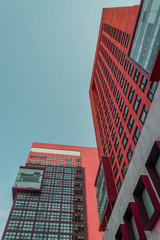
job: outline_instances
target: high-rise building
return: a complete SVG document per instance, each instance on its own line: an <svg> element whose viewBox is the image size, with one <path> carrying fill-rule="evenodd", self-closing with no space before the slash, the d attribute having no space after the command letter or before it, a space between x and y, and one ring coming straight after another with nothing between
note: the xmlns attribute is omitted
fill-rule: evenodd
<svg viewBox="0 0 160 240"><path fill-rule="evenodd" d="M95 185L97 193L97 199L99 219L99 230L105 231L103 240L123 239L127 240L148 239L160 239L160 193L159 189L160 183L160 154L159 150L160 146L160 87L158 83L160 79L160 2L156 0L141 1L140 6L113 8L103 9L94 63L89 92L98 151L100 163L96 179Z"/></svg>
<svg viewBox="0 0 160 240"><path fill-rule="evenodd" d="M102 239L101 232L98 231L98 214L96 200L96 193L94 188L94 184L99 162L96 148L82 147L68 146L51 144L33 143L25 166L20 167L13 189L13 203L2 239L5 240L12 239L31 240L63 240L98 240Z"/></svg>

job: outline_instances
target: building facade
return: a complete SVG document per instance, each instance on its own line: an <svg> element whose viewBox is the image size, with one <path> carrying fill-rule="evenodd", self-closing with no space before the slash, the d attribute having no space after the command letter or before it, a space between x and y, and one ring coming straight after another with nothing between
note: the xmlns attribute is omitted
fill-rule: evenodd
<svg viewBox="0 0 160 240"><path fill-rule="evenodd" d="M99 230L105 231L103 239L118 240L123 239L127 240L148 239L160 239L160 203L158 182L160 187L159 151L160 131L160 115L159 111L160 97L160 88L159 84L160 76L160 2L155 0L151 1L147 0L141 2L140 6L113 8L103 9L94 63L89 92L98 151L100 163L95 183L98 209L99 219Z"/></svg>
<svg viewBox="0 0 160 240"><path fill-rule="evenodd" d="M13 189L13 204L4 232L2 239L4 240L13 239L26 239L39 240L43 239L68 240L84 240L88 239L93 240L102 239L101 232L98 231L98 214L96 202L96 195L94 187L94 183L98 166L98 158L97 149L93 148L68 146L51 144L33 143L25 167L20 167Z"/></svg>

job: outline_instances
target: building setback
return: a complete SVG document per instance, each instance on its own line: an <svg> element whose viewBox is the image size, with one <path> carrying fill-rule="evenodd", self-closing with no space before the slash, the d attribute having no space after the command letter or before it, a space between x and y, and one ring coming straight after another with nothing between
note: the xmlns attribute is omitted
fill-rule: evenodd
<svg viewBox="0 0 160 240"><path fill-rule="evenodd" d="M22 239L43 240L47 239L62 240L97 240L102 239L101 232L98 231L98 214L96 200L96 195L94 187L94 183L98 167L98 156L96 148L80 147L51 144L33 143L25 167L20 167L13 189L13 204L4 232L2 239Z"/></svg>
<svg viewBox="0 0 160 240"><path fill-rule="evenodd" d="M155 0L151 1L147 0L141 2L140 6L113 8L103 9L94 63L89 92L96 138L100 164L95 183L96 188L99 219L99 230L105 231L103 240L118 240L122 239L129 240L145 239L156 240L160 239L160 193L159 189L160 183L160 154L159 150L160 146L160 87L158 84L160 77L160 2Z"/></svg>

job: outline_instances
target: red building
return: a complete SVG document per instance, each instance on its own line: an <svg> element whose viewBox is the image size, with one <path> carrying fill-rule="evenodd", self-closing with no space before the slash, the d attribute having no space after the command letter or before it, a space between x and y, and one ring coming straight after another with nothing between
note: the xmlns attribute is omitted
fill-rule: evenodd
<svg viewBox="0 0 160 240"><path fill-rule="evenodd" d="M98 167L98 156L96 148L80 147L51 144L33 143L32 147L27 160L25 167L20 167L13 189L13 204L4 232L2 239L35 239L39 240L43 239L68 240L96 240L101 239L102 235L98 230L98 214L96 200L96 193L94 187L94 183Z"/></svg>
<svg viewBox="0 0 160 240"><path fill-rule="evenodd" d="M158 122L159 117L151 116L150 112L155 111L157 104L153 99L155 94L159 97L159 90L156 91L160 77L160 12L160 2L155 0L153 1L142 1L140 6L113 8L103 9L94 63L89 92L99 157L100 164L95 183L99 216L99 230L105 230L107 224L107 231L105 232L104 239L143 239L153 239L146 237L144 225L138 232L138 236L133 230L123 229L125 219L131 219L132 213L132 209L135 213L135 203L130 205L133 200L133 192L137 183L139 187L143 181L138 179L144 174L150 179L149 174L146 170L147 159L155 142L160 139ZM139 216L138 220L132 219L135 224L142 224ZM150 150L142 165L142 159L150 148ZM157 125L157 129L149 135L150 128L154 129ZM139 160L131 160L136 158L137 151L139 151ZM123 222L122 230L117 231ZM150 141L150 145L145 150L148 141ZM157 207L159 210L159 200L157 200ZM139 175L133 179L134 173ZM129 194L125 201L123 198ZM137 167L137 172L133 168ZM145 137L148 132L148 138ZM159 234L157 239L160 239ZM137 231L135 227L132 228ZM144 155L142 156L144 150Z"/></svg>

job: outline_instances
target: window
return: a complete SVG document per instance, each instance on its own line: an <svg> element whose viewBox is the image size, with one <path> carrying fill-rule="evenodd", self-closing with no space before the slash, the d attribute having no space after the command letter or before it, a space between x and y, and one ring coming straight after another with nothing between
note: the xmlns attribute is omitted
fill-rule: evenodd
<svg viewBox="0 0 160 240"><path fill-rule="evenodd" d="M116 107L114 106L112 114L113 118L115 117L116 111Z"/></svg>
<svg viewBox="0 0 160 240"><path fill-rule="evenodd" d="M111 161L112 165L113 165L115 157L113 150L111 156Z"/></svg>
<svg viewBox="0 0 160 240"><path fill-rule="evenodd" d="M131 114L127 125L127 126L130 133L131 133L131 132L133 128L134 122L134 120Z"/></svg>
<svg viewBox="0 0 160 240"><path fill-rule="evenodd" d="M129 47L128 46L129 41L130 37L130 35L128 33L126 39L125 44L125 48Z"/></svg>
<svg viewBox="0 0 160 240"><path fill-rule="evenodd" d="M131 145L130 144L127 154L127 158L130 163L133 153L133 149Z"/></svg>
<svg viewBox="0 0 160 240"><path fill-rule="evenodd" d="M120 84L121 89L122 88L124 83L124 79L125 79L124 75L122 73Z"/></svg>
<svg viewBox="0 0 160 240"><path fill-rule="evenodd" d="M123 66L125 57L125 54L123 52L122 56L121 61L120 65L121 63L121 66Z"/></svg>
<svg viewBox="0 0 160 240"><path fill-rule="evenodd" d="M125 121L126 121L128 114L129 110L127 106L126 105L123 113L123 117Z"/></svg>
<svg viewBox="0 0 160 240"><path fill-rule="evenodd" d="M120 176L117 183L117 191L119 192L122 184L121 181Z"/></svg>
<svg viewBox="0 0 160 240"><path fill-rule="evenodd" d="M133 140L136 145L138 140L138 139L140 135L140 131L138 127L136 127L133 137Z"/></svg>
<svg viewBox="0 0 160 240"><path fill-rule="evenodd" d="M121 138L123 131L124 127L123 126L122 121L120 124L119 130L118 133L119 131L119 135Z"/></svg>
<svg viewBox="0 0 160 240"><path fill-rule="evenodd" d="M108 146L109 154L111 152L112 144L111 146L111 141L110 141Z"/></svg>
<svg viewBox="0 0 160 240"><path fill-rule="evenodd" d="M113 124L112 120L111 119L109 127L110 131L111 131Z"/></svg>
<svg viewBox="0 0 160 240"><path fill-rule="evenodd" d="M126 59L124 67L124 68L127 72L129 61Z"/></svg>
<svg viewBox="0 0 160 240"><path fill-rule="evenodd" d="M130 90L128 97L129 102L132 103L132 100L134 95L135 89L134 91L133 87L131 87Z"/></svg>
<svg viewBox="0 0 160 240"><path fill-rule="evenodd" d="M128 142L128 138L126 133L125 132L122 143L124 148L125 150Z"/></svg>
<svg viewBox="0 0 160 240"><path fill-rule="evenodd" d="M117 104L118 104L120 97L120 92L118 91L116 99Z"/></svg>
<svg viewBox="0 0 160 240"><path fill-rule="evenodd" d="M150 89L149 89L147 97L148 97L150 101L152 101L157 87L158 83L156 82L152 82L150 86Z"/></svg>
<svg viewBox="0 0 160 240"><path fill-rule="evenodd" d="M129 76L132 76L133 71L134 67L133 64L130 64L129 71L128 72Z"/></svg>
<svg viewBox="0 0 160 240"><path fill-rule="evenodd" d="M118 112L116 118L115 122L116 126L118 126L119 120L120 118Z"/></svg>
<svg viewBox="0 0 160 240"><path fill-rule="evenodd" d="M146 105L144 105L140 116L140 121L143 125L144 124L148 111L148 107L147 109Z"/></svg>
<svg viewBox="0 0 160 240"><path fill-rule="evenodd" d="M118 153L118 158L119 166L121 163L123 158L123 154L121 150L121 148Z"/></svg>
<svg viewBox="0 0 160 240"><path fill-rule="evenodd" d="M129 85L129 82L126 80L124 88L124 90L123 90L126 95L127 93Z"/></svg>
<svg viewBox="0 0 160 240"><path fill-rule="evenodd" d="M141 81L141 82L139 86L142 91L145 92L145 91L148 81L143 75Z"/></svg>
<svg viewBox="0 0 160 240"><path fill-rule="evenodd" d="M122 111L124 105L124 101L122 97L120 103L119 108L122 113Z"/></svg>
<svg viewBox="0 0 160 240"><path fill-rule="evenodd" d="M125 161L124 163L121 171L122 173L123 178L125 178L126 173L127 171L127 167Z"/></svg>
<svg viewBox="0 0 160 240"><path fill-rule="evenodd" d="M119 144L119 143L117 136L115 142L114 146L116 151L117 151Z"/></svg>
<svg viewBox="0 0 160 240"><path fill-rule="evenodd" d="M114 176L116 178L118 171L117 164L115 162L114 170L113 168Z"/></svg>
<svg viewBox="0 0 160 240"><path fill-rule="evenodd" d="M139 96L137 95L134 103L134 107L133 108L136 113L138 113L139 108L141 103L141 100Z"/></svg>
<svg viewBox="0 0 160 240"><path fill-rule="evenodd" d="M138 82L140 74L140 73L136 68L135 73L133 79L135 82L136 84Z"/></svg>
<svg viewBox="0 0 160 240"><path fill-rule="evenodd" d="M111 138L112 136L112 140L114 140L116 131L115 130L113 127Z"/></svg>
<svg viewBox="0 0 160 240"><path fill-rule="evenodd" d="M119 51L117 60L119 63L121 55L122 51L120 49Z"/></svg>
<svg viewBox="0 0 160 240"><path fill-rule="evenodd" d="M123 46L124 42L126 34L124 31L123 34L121 42L121 43Z"/></svg>

